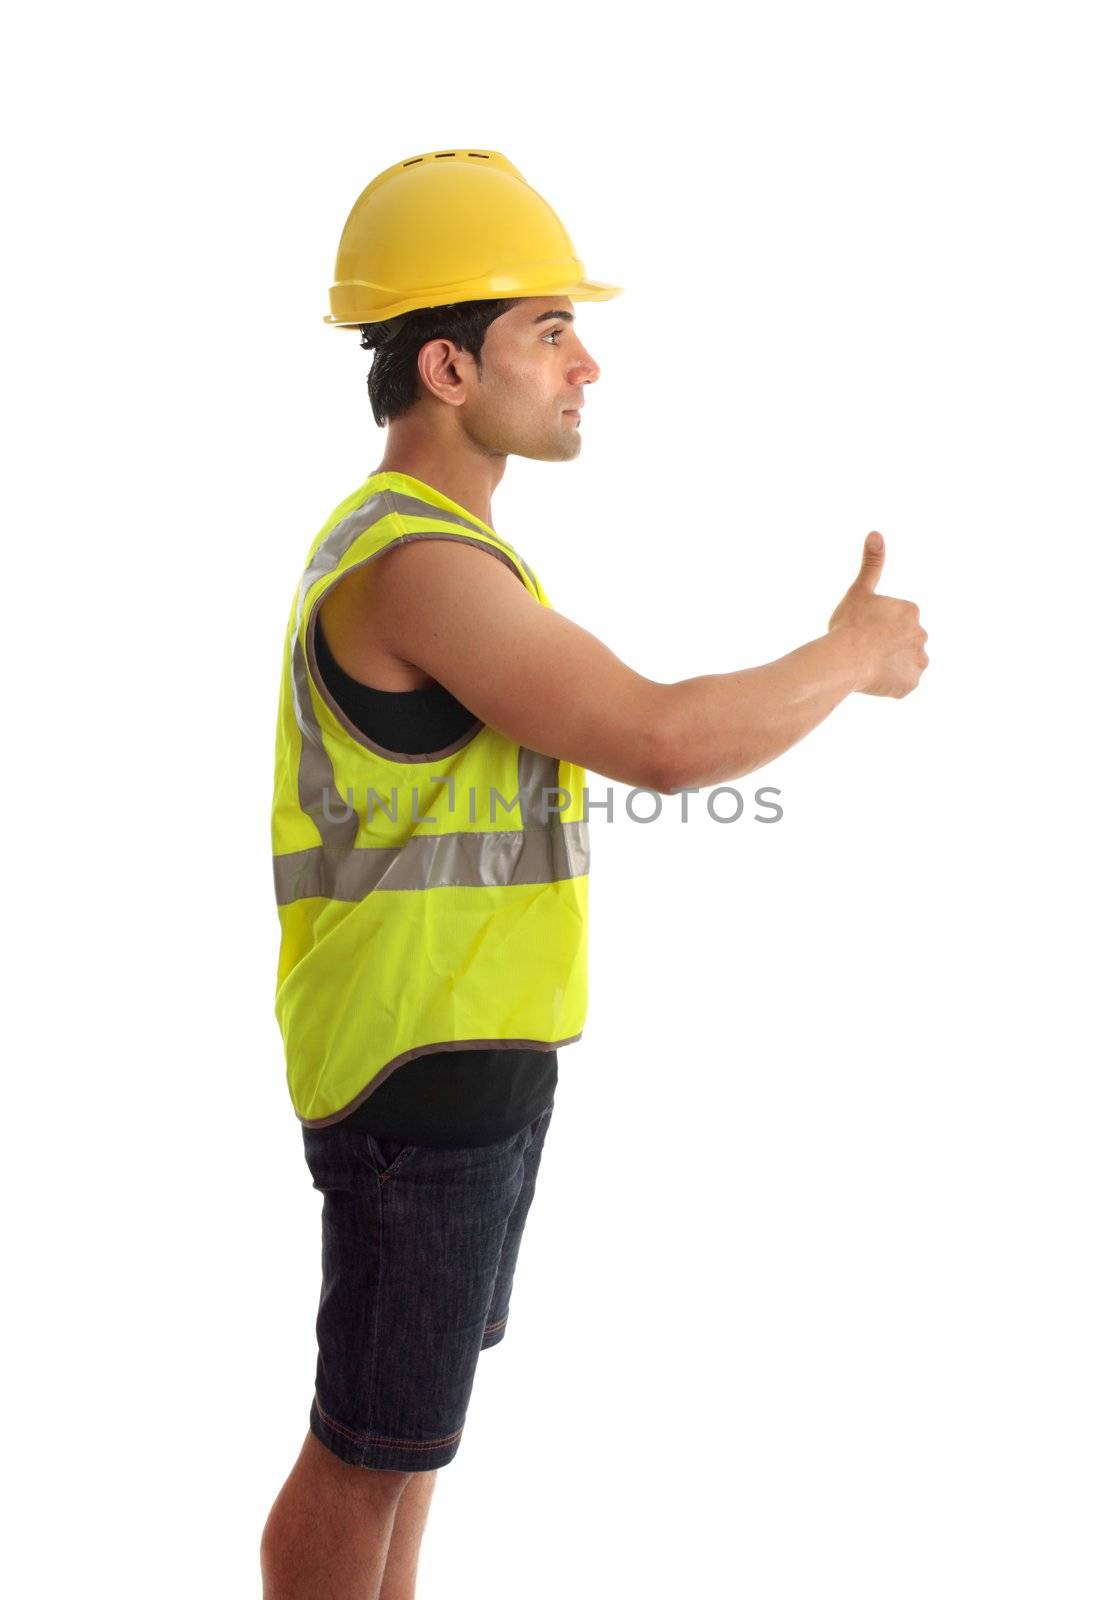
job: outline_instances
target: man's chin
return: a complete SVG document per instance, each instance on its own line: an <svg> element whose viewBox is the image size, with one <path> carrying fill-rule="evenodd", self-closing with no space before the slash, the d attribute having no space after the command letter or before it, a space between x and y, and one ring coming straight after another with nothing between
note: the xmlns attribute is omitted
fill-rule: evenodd
<svg viewBox="0 0 1098 1600"><path fill-rule="evenodd" d="M581 448L581 442L578 437L572 440L563 441L559 439L548 441L536 448L518 445L512 446L508 453L528 459L548 462L570 460L578 456Z"/></svg>
<svg viewBox="0 0 1098 1600"><path fill-rule="evenodd" d="M574 459L581 452L582 440L578 429L574 424L568 423L569 433L562 438L558 437L556 441L557 448L554 458L562 460Z"/></svg>

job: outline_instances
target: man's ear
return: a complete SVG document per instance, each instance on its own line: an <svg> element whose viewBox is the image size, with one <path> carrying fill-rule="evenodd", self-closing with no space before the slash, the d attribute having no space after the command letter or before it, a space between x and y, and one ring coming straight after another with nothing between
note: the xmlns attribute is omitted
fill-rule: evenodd
<svg viewBox="0 0 1098 1600"><path fill-rule="evenodd" d="M449 339L440 338L426 342L419 351L417 365L420 381L429 394L449 404L460 404L464 400L466 386L476 377L476 364L473 356Z"/></svg>

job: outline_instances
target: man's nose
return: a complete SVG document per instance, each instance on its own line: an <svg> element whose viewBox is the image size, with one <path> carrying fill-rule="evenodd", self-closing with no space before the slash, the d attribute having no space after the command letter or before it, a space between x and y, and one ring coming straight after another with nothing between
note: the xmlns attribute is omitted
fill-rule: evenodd
<svg viewBox="0 0 1098 1600"><path fill-rule="evenodd" d="M586 383L597 381L601 370L596 362L585 349L573 375L575 381Z"/></svg>

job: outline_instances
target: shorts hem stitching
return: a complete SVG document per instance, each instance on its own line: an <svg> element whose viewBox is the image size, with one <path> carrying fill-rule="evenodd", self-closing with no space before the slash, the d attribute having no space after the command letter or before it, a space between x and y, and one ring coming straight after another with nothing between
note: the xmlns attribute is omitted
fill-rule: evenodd
<svg viewBox="0 0 1098 1600"><path fill-rule="evenodd" d="M428 1450L448 1445L459 1439L463 1431L463 1426L448 1436L428 1441L415 1441L388 1437L375 1433L363 1433L348 1429L327 1413L316 1400L316 1410L325 1423L335 1432L355 1443L389 1445L408 1450Z"/></svg>

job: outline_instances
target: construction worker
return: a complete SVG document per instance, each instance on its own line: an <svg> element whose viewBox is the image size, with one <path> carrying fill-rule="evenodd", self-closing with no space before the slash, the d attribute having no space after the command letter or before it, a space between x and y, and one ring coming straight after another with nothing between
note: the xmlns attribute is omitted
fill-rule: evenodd
<svg viewBox="0 0 1098 1600"><path fill-rule="evenodd" d="M291 606L283 659L272 832L281 944L275 1007L309 1170L323 1200L317 1374L304 1446L262 1530L264 1597L412 1597L421 1535L438 1469L457 1453L480 1352L504 1338L519 1247L555 1098L558 1050L580 1038L586 1012L588 829L586 771L667 794L752 773L799 741L852 692L903 698L928 664L917 607L876 593L885 553L878 533L867 536L858 573L819 637L764 667L664 684L643 676L553 607L530 563L494 525L491 499L512 453L543 462L573 460L581 450L581 410L600 369L582 339L574 307L621 292L587 276L558 217L499 151L450 149L412 157L380 173L354 204L341 238L327 323L354 331L373 356L367 384L376 425L389 428L381 462L314 536Z"/></svg>

